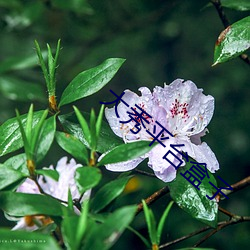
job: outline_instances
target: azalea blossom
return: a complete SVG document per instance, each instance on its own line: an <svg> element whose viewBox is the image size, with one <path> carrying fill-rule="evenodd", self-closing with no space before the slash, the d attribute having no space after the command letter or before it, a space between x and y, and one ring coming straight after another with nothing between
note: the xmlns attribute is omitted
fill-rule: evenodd
<svg viewBox="0 0 250 250"><path fill-rule="evenodd" d="M117 107L117 111L120 118L116 117L115 107L105 109L105 114L111 128L115 134L123 139L125 143L128 143L140 140L152 141L154 139L152 135L157 135L162 129L159 124L167 130L161 134L161 139L169 137L169 138L161 141L162 145L159 143L148 153L133 160L124 162L106 165L107 169L113 171L127 171L133 169L146 158L149 158L148 165L154 172L157 177L165 182L170 182L176 178L176 169L167 161L162 157L170 150L174 151L176 156L182 159L182 155L171 148L169 144L184 144L185 146L177 149L186 153L198 162L207 164L207 169L213 173L219 169L219 164L214 154L210 148L205 142L201 142L201 137L205 135L207 130L207 126L211 120L214 110L214 98L210 95L204 95L202 89L198 89L192 81L185 81L181 79L177 79L170 84L163 87L156 86L152 92L146 87L140 87L141 97L129 90L125 90L121 99L129 105L129 108L121 101ZM137 104L137 112L140 113L144 110L143 119L137 117L133 120L130 119L127 112L134 113L136 109L130 109ZM179 162L173 155L169 154L167 158L176 166ZM141 124L139 133L137 122L144 123L145 129ZM120 123L128 120L132 120L127 123ZM184 161L181 166L185 165Z"/></svg>
<svg viewBox="0 0 250 250"><path fill-rule="evenodd" d="M77 188L76 183L74 179L75 172L78 167L81 167L81 165L76 163L74 159L70 159L69 163L67 157L64 157L59 160L55 169L52 165L48 168L43 168L45 169L56 170L59 175L58 181L46 176L40 176L38 179L38 183L45 193L63 201L67 202L68 198L68 190L70 190L73 199L77 199L81 196ZM38 229L38 225L43 226L53 222L49 217L41 216L25 216L20 219L17 224L12 230L22 230L33 231ZM22 193L41 194L35 182L28 178L15 190ZM85 192L80 202L80 203L89 198L90 194L90 190Z"/></svg>

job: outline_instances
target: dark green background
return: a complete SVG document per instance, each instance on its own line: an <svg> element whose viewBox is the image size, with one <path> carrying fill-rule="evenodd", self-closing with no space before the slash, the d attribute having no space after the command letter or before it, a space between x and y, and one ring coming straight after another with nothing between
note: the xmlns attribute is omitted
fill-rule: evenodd
<svg viewBox="0 0 250 250"><path fill-rule="evenodd" d="M163 86L164 82L169 83L177 78L190 79L200 88L204 88L204 93L215 97L215 112L212 120L208 127L210 133L203 138L209 145L216 155L220 164L219 175L232 184L249 175L250 171L249 150L250 152L249 139L250 135L249 128L250 116L249 107L250 101L249 66L237 58L227 63L212 68L214 44L223 27L214 7L203 8L209 1L187 1L175 0L171 1L149 0L112 0L101 1L95 0L84 1L71 0L72 4L64 7L65 0L58 1L41 1L37 0L29 1L12 0L8 1L0 0L0 62L4 61L11 57L21 56L26 57L35 53L33 40L37 39L44 50L46 42L55 48L58 38L62 39L62 48L59 58L59 66L57 76L57 95L59 99L63 90L72 79L81 71L96 66L107 58L114 57L121 57L127 60L110 84L96 94L76 103L80 110L89 111L92 106L98 111L100 100L113 100L109 88L120 94L125 89L136 91L142 86L147 86L152 90L155 85ZM224 229L209 240L202 246L225 250L246 249L249 245L250 223L244 223ZM175 205L171 212L166 224L166 229L161 242L167 242L204 226L187 215ZM160 180L154 180L147 177L141 177L142 184L139 190L135 192L122 197L121 204L135 203L146 197L164 185ZM241 215L249 215L249 193L246 189L230 196L229 200L220 202L220 205L233 213ZM27 112L30 103L11 100L0 92L0 123L13 116L16 107L23 113ZM30 69L9 71L5 75L43 86L45 92L45 87L40 67ZM144 249L136 237L126 233L112 249ZM60 157L65 154L55 143L41 167L57 162ZM226 13L232 23L248 15L250 12L238 12L226 9ZM169 198L164 197L152 207L158 218L168 202ZM146 234L145 222L141 214L135 220L135 227ZM191 246L200 238L197 237L168 249L174 249L186 246ZM45 103L35 102L35 110L47 107ZM73 108L69 105L62 108L62 113L71 112ZM108 178L115 178L117 174L105 172ZM5 226L6 220L1 217L1 224ZM219 219L228 219L221 215Z"/></svg>

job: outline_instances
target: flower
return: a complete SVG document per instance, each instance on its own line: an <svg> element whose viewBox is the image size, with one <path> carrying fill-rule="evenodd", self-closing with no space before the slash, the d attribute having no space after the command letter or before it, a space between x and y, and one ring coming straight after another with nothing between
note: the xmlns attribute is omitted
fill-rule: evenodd
<svg viewBox="0 0 250 250"><path fill-rule="evenodd" d="M67 157L64 157L59 160L55 169L52 165L48 168L42 168L45 169L56 170L59 175L58 181L46 176L40 176L38 179L38 183L45 193L63 201L68 201L68 190L70 190L73 199L77 199L81 196L77 188L76 183L74 179L75 172L78 167L81 167L81 165L76 163L74 159L70 159L69 163ZM41 216L25 216L20 219L17 224L12 230L20 230L20 229L29 231L33 231L39 228L37 225L43 226L53 222L49 217ZM15 190L22 193L41 194L36 183L32 180L28 178ZM86 200L90 195L90 190L85 192L80 202Z"/></svg>
<svg viewBox="0 0 250 250"><path fill-rule="evenodd" d="M201 142L201 137L205 135L207 130L207 126L211 120L214 110L214 98L209 95L204 95L202 89L198 89L192 81L185 81L181 79L177 79L169 85L162 87L156 86L152 93L148 88L144 87L138 88L142 95L140 96L129 90L126 90L122 98L130 107L135 107L135 103L148 114L143 114L143 118L147 120L148 124L144 121L145 129L140 126L140 131L136 133L135 126L136 122L132 120L128 123L119 123L122 121L126 121L128 116L127 111L132 111L122 103L117 106L117 110L121 120L116 117L115 108L105 108L105 114L111 128L115 134L123 139L125 143L141 140L153 141L152 133L156 135L162 130L156 122L157 121L174 136L169 136L166 131L163 133L163 137L168 136L170 138L162 141L165 146L158 144L148 153L136 159L115 164L107 164L106 169L113 171L127 171L133 169L146 158L149 158L148 165L154 172L157 177L165 182L170 182L176 178L176 169L162 157L171 149L170 144L183 144L186 146L178 150L187 152L187 154L198 162L207 164L208 170L213 173L219 169L219 164L214 154L210 148L205 142ZM168 158L174 164L180 162L173 156L169 154ZM182 155L177 152L177 156L182 159ZM146 131L150 131L151 135ZM154 132L154 126L156 129Z"/></svg>

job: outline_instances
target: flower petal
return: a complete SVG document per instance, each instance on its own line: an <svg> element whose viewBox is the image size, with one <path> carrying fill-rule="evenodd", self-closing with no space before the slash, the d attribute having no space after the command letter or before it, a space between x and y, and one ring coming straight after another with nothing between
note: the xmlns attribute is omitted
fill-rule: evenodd
<svg viewBox="0 0 250 250"><path fill-rule="evenodd" d="M170 147L170 144L175 144L175 138L170 138L164 142L165 148L161 145L157 145L148 153L149 155L149 159L148 166L154 170L155 174L157 177L165 182L169 182L175 179L176 177L176 170L173 165L163 158L168 152L169 150L172 151ZM167 157L176 167L180 162L178 159L171 154L168 154ZM174 154L178 156L181 160L182 157L178 152L174 152Z"/></svg>
<svg viewBox="0 0 250 250"><path fill-rule="evenodd" d="M147 156L142 156L135 159L123 162L115 163L113 164L109 164L105 165L106 169L111 171L118 172L129 171L137 167Z"/></svg>
<svg viewBox="0 0 250 250"><path fill-rule="evenodd" d="M131 121L127 123L120 123L120 121L126 121L130 120L129 114L126 112L135 113L131 108L135 108L135 104L137 105L145 111L150 115L153 108L152 96L150 91L147 87L143 87L139 89L143 96L139 96L133 92L129 90L124 90L125 94L123 95L122 100L126 102L130 106L128 107L123 103L118 104L117 110L119 117L116 116L115 107L111 108L105 108L105 115L108 121L110 126L113 131L117 136L122 137L125 142L130 141L146 139L148 138L148 134L142 129L139 133L135 134L130 131L130 129L134 128L135 122ZM141 112L137 107L137 111L140 113Z"/></svg>
<svg viewBox="0 0 250 250"><path fill-rule="evenodd" d="M153 95L156 101L160 105L164 107L168 113L168 117L169 127L173 130L171 131L173 134L184 135L189 136L197 134L204 130L210 121L212 117L214 110L214 99L211 95L206 96L202 93L203 89L198 89L195 84L191 81L185 81L181 79L177 79L168 86L164 86L164 88L158 87L154 89Z"/></svg>
<svg viewBox="0 0 250 250"><path fill-rule="evenodd" d="M40 194L40 192L35 182L32 180L28 178L17 188L17 190L15 191L22 193L38 194Z"/></svg>
<svg viewBox="0 0 250 250"><path fill-rule="evenodd" d="M179 145L180 144L184 144L186 146L182 148L183 151L188 153L188 155L200 163L206 163L207 165L207 169L212 173L219 169L219 164L217 159L215 155L209 146L204 142L203 141L201 145L196 145L190 142L192 141L189 140L178 140Z"/></svg>

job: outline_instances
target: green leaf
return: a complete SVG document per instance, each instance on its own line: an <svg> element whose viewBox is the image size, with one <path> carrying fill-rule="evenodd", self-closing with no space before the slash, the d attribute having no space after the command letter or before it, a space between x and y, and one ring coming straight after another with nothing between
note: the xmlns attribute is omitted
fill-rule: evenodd
<svg viewBox="0 0 250 250"><path fill-rule="evenodd" d="M121 138L117 137L111 129L107 122L103 121L102 120L102 124L100 132L99 139L97 145L97 152L103 153L108 151L115 147L124 143ZM85 146L89 148L90 147L83 133L81 128L77 122L77 120L74 115L74 113L71 113L71 114L59 116L59 119L63 126L69 133L73 135L81 141ZM89 118L89 114L85 113L84 114L85 117Z"/></svg>
<svg viewBox="0 0 250 250"><path fill-rule="evenodd" d="M223 7L225 7L233 9L240 11L246 11L250 10L250 1L248 0L236 0L238 1L232 0L221 0L221 3Z"/></svg>
<svg viewBox="0 0 250 250"><path fill-rule="evenodd" d="M77 248L78 250L80 245L82 240L84 235L85 235L88 223L87 224L88 220L89 205L89 201L87 200L85 200L83 204L82 211L82 212L79 219L77 226L76 239L77 244Z"/></svg>
<svg viewBox="0 0 250 250"><path fill-rule="evenodd" d="M96 137L97 141L98 141L101 129L103 116L104 111L104 107L106 106L102 105L100 109L100 110L96 123L95 127L96 125Z"/></svg>
<svg viewBox="0 0 250 250"><path fill-rule="evenodd" d="M142 199L143 208L146 221L148 229L148 231L152 245L155 244L157 244L157 240L156 227L156 223L154 215L151 209L149 209L145 201L143 200Z"/></svg>
<svg viewBox="0 0 250 250"><path fill-rule="evenodd" d="M131 227L129 226L126 228L138 236L142 241L149 250L151 248L151 244L149 242L144 236L134 229Z"/></svg>
<svg viewBox="0 0 250 250"><path fill-rule="evenodd" d="M62 223L62 233L65 245L66 245L67 249L72 250L77 250L77 244L76 239L77 227L79 220L78 216L72 216L68 217L65 217Z"/></svg>
<svg viewBox="0 0 250 250"><path fill-rule="evenodd" d="M90 118L90 124L89 128L90 127L91 143L91 149L95 151L96 149L97 138L96 137L96 116L94 110L95 109L91 109Z"/></svg>
<svg viewBox="0 0 250 250"><path fill-rule="evenodd" d="M14 151L22 147L23 143L21 135L19 128L19 125L16 117L8 120L0 126L0 156L2 156L6 154ZM37 111L39 112L34 112L33 117L33 127L37 124L43 113L43 111ZM25 124L27 118L27 114L19 116L21 117L22 124Z"/></svg>
<svg viewBox="0 0 250 250"><path fill-rule="evenodd" d="M17 79L13 77L2 76L1 78L0 76L0 93L10 100L21 101L26 101L24 102L31 101L38 101L42 102L46 100L43 89L40 85Z"/></svg>
<svg viewBox="0 0 250 250"><path fill-rule="evenodd" d="M20 180L20 181L26 177L26 176L19 171L13 169L5 165L0 164L0 190L1 190L10 185Z"/></svg>
<svg viewBox="0 0 250 250"><path fill-rule="evenodd" d="M231 59L236 57L241 54L245 51L250 47L250 16L244 18L228 27L223 31L222 32L219 36L215 46L214 57L214 62L213 66L219 63L225 62Z"/></svg>
<svg viewBox="0 0 250 250"><path fill-rule="evenodd" d="M87 228L88 210L88 201L84 201L81 214L80 216L73 216L65 217L62 223L62 231L64 242L68 249L76 250L80 249L80 247L82 240Z"/></svg>
<svg viewBox="0 0 250 250"><path fill-rule="evenodd" d="M38 169L40 170L36 170L36 172L37 174L49 177L54 180L57 181L58 181L59 177L59 173L55 170L49 169Z"/></svg>
<svg viewBox="0 0 250 250"><path fill-rule="evenodd" d="M56 132L56 139L61 148L63 149L70 154L76 159L83 164L89 165L88 164L89 160L88 159L88 153L86 148L84 144L75 137L67 133L61 132Z"/></svg>
<svg viewBox="0 0 250 250"><path fill-rule="evenodd" d="M61 249L53 238L49 235L44 234L35 232L17 231L11 231L6 229L0 228L1 241L0 245L0 249L23 250L28 250L32 249L41 250L59 250Z"/></svg>
<svg viewBox="0 0 250 250"><path fill-rule="evenodd" d="M51 146L53 142L55 136L56 126L56 117L54 116L44 121L44 123L39 138L37 152L37 161L39 162L45 157Z"/></svg>
<svg viewBox="0 0 250 250"><path fill-rule="evenodd" d="M134 142L120 145L116 147L109 152L102 158L98 164L98 166L114 163L126 161L134 159L143 155L150 151L154 146L154 144L151 148L149 145L150 141L136 141Z"/></svg>
<svg viewBox="0 0 250 250"><path fill-rule="evenodd" d="M78 109L77 107L73 106L74 109L78 120L81 126L81 128L85 138L86 138L88 145L91 146L91 138L92 140L90 130L88 124L86 120L79 110Z"/></svg>
<svg viewBox="0 0 250 250"><path fill-rule="evenodd" d="M168 205L163 214L158 225L157 232L157 244L160 244L160 241L162 233L163 228L167 217L172 206L174 202L172 200Z"/></svg>
<svg viewBox="0 0 250 250"><path fill-rule="evenodd" d="M217 223L218 208L218 204L214 200L210 200L205 196L207 195L211 197L213 195L214 189L209 183L209 181L213 183L217 187L216 181L211 173L208 173L210 177L209 179L206 177L199 186L200 191L194 187L190 182L183 177L180 173L185 173L186 169L187 170L191 168L193 164L187 162L185 167L180 169L177 174L177 178L173 181L169 183L170 194L173 199L181 209L182 209L198 220L212 227L216 227Z"/></svg>
<svg viewBox="0 0 250 250"><path fill-rule="evenodd" d="M27 176L29 175L29 172L27 168L26 161L27 159L25 153L21 154L14 156L10 158L4 162L4 165L9 167L9 168L17 170Z"/></svg>
<svg viewBox="0 0 250 250"><path fill-rule="evenodd" d="M63 214L63 210L67 208L66 207L56 200L48 196L36 194L31 194L11 192L1 192L0 195L0 208L5 212L12 216L38 215L41 214L53 216L62 216Z"/></svg>
<svg viewBox="0 0 250 250"><path fill-rule="evenodd" d="M100 181L102 177L102 175L100 169L93 167L81 167L76 170L75 178L78 189L81 194L82 194L89 189L95 187Z"/></svg>
<svg viewBox="0 0 250 250"><path fill-rule="evenodd" d="M98 66L82 72L75 77L69 84L63 92L59 106L62 106L93 94L97 92L109 82L114 76L125 60L120 58L112 58L106 60Z"/></svg>
<svg viewBox="0 0 250 250"><path fill-rule="evenodd" d="M95 249L100 249L105 250L110 248L117 240L123 232L128 225L130 224L134 217L137 207L135 206L128 206L116 210L114 213L110 214L103 224L97 226L92 229L89 234L86 240L86 243L83 248L84 250Z"/></svg>
<svg viewBox="0 0 250 250"><path fill-rule="evenodd" d="M108 205L116 198L122 193L128 181L132 176L128 176L126 177L120 178L110 182L105 185L99 190L98 191L94 197L91 204L91 207L94 212L98 212L100 211Z"/></svg>

